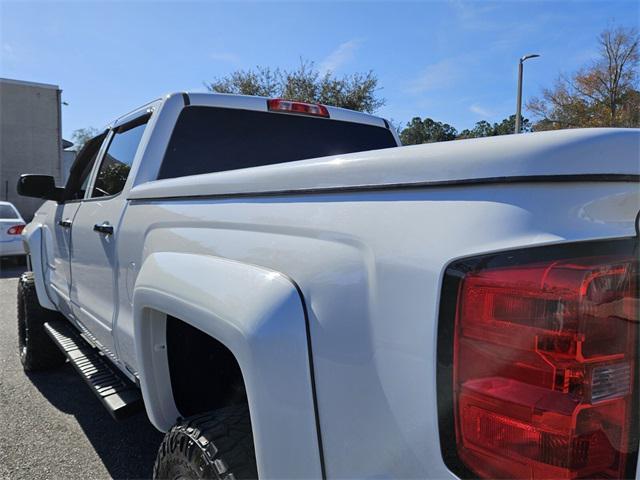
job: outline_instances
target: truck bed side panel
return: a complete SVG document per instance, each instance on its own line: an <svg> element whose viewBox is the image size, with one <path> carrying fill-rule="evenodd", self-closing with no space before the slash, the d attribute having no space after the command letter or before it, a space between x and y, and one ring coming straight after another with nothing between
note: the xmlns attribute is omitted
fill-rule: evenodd
<svg viewBox="0 0 640 480"><path fill-rule="evenodd" d="M215 256L283 273L299 284L308 309L315 368L318 411L328 478L452 478L441 458L436 405L436 338L440 284L445 267L458 257L536 245L635 236L635 218L640 208L637 183L566 182L437 187L327 194L224 198L134 200L127 209L118 246L120 262L119 283L122 292L132 290L141 262L156 252L176 252ZM122 294L117 336L123 358L135 368L131 302ZM279 408L275 401L269 408Z"/></svg>

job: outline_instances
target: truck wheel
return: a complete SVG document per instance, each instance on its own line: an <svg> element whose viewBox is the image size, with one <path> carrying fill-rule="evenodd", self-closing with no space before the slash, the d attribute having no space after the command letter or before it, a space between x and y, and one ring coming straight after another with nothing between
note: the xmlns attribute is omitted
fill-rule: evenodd
<svg viewBox="0 0 640 480"><path fill-rule="evenodd" d="M153 479L216 479L221 480L258 479L252 432L247 404L237 405L198 415L179 421L166 435L159 449L153 471Z"/></svg>
<svg viewBox="0 0 640 480"><path fill-rule="evenodd" d="M25 371L34 371L52 368L65 363L65 357L44 330L44 323L61 318L59 313L41 307L36 295L33 272L26 272L21 275L18 285L17 302L18 336L20 359Z"/></svg>

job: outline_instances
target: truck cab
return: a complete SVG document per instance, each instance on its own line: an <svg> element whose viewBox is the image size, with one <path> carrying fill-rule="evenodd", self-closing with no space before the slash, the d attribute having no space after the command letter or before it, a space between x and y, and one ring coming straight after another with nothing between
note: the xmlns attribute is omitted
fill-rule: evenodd
<svg viewBox="0 0 640 480"><path fill-rule="evenodd" d="M84 331L130 375L133 367L119 361L117 341L118 289L117 229L128 202L127 197L131 188L152 178L158 180L221 171L241 169L372 149L395 147L399 142L396 134L384 119L336 108L252 97L208 94L175 94L146 105L118 119L85 145L72 168L69 180L61 192L61 201L49 204L36 214L37 218L47 217L43 224L43 284L49 304L73 319L76 325ZM159 152L167 148L167 140L170 144L161 165ZM170 136L166 132L176 124Z"/></svg>

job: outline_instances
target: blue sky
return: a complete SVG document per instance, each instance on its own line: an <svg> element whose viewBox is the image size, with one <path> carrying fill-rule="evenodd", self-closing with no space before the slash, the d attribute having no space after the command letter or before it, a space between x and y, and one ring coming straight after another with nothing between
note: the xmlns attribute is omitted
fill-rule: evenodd
<svg viewBox="0 0 640 480"><path fill-rule="evenodd" d="M570 72L592 60L597 52L596 35L609 25L638 26L640 13L638 1L533 1L471 2L446 0L414 2L107 2L0 2L0 76L59 85L63 91L63 135L68 138L75 129L88 126L101 127L111 119L169 91L204 90L203 82L239 69L261 65L286 68L295 67L301 57L315 61L320 68L333 70L338 74L372 70L379 76L381 94L388 102L378 113L403 124L414 116L429 117L452 124L461 131L480 120L498 121L515 110L517 59L525 53L540 53L543 57L526 62L524 92L525 100L551 84L560 72Z"/></svg>

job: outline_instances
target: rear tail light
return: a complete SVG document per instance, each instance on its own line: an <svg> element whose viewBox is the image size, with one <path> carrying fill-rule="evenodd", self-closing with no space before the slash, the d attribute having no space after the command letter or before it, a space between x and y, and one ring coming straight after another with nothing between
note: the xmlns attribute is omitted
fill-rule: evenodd
<svg viewBox="0 0 640 480"><path fill-rule="evenodd" d="M25 227L25 225L16 225L11 227L7 230L7 234L10 235L20 235Z"/></svg>
<svg viewBox="0 0 640 480"><path fill-rule="evenodd" d="M324 117L328 118L330 116L328 110L324 105L299 102L282 99L270 99L267 101L268 109L271 111L285 112Z"/></svg>
<svg viewBox="0 0 640 480"><path fill-rule="evenodd" d="M451 368L439 377L440 426L445 458L453 470L466 468L482 478L624 478L637 461L638 389L638 261L633 242L622 241L525 251L460 261L448 269L444 287L438 353L442 368ZM445 296L452 300L453 307L445 308ZM453 429L456 435L442 435L444 429Z"/></svg>

